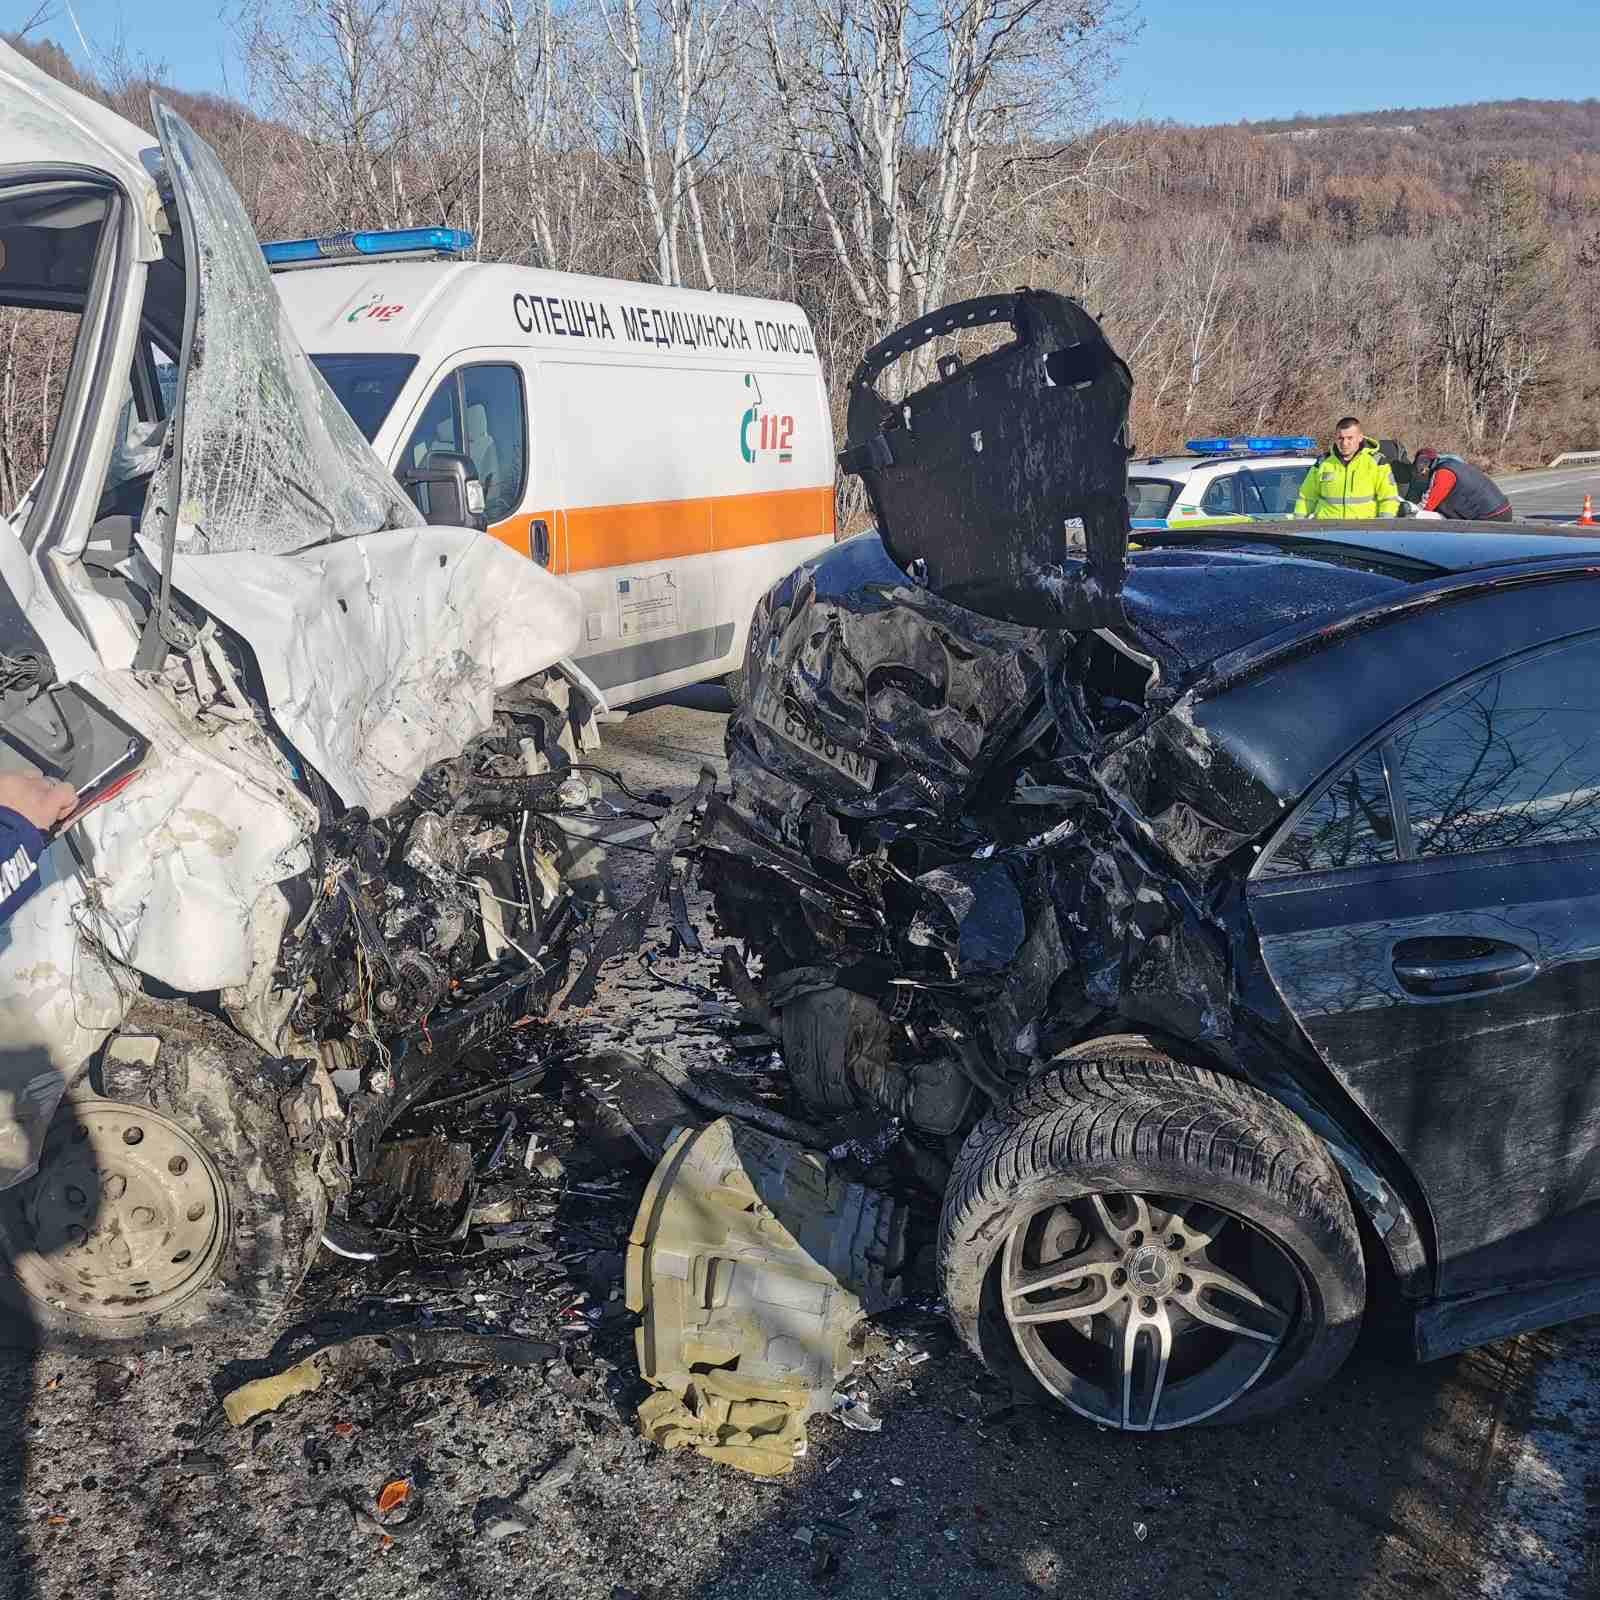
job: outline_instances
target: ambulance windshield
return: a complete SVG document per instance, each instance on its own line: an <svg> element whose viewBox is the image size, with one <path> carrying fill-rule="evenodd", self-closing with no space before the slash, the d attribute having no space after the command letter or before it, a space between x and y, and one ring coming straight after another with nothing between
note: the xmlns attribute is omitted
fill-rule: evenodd
<svg viewBox="0 0 1600 1600"><path fill-rule="evenodd" d="M290 327L245 209L212 151L172 108L153 96L152 107L182 216L190 316L180 368L178 413L146 501L146 528L161 527L175 508L177 549L200 555L244 551L279 555L335 539L420 523L417 512L306 356Z"/></svg>
<svg viewBox="0 0 1600 1600"><path fill-rule="evenodd" d="M417 363L417 357L408 355L326 353L310 355L310 359L370 443L375 439L402 388Z"/></svg>

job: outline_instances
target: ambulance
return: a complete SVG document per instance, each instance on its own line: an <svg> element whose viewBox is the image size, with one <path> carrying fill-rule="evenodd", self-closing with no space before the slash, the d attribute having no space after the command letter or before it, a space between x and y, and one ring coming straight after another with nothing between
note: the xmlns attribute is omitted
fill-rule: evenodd
<svg viewBox="0 0 1600 1600"><path fill-rule="evenodd" d="M294 332L331 388L425 513L441 467L464 473L468 510L484 532L572 583L582 600L582 635L576 661L614 708L690 684L725 677L737 694L753 606L773 583L834 541L834 450L829 405L812 329L793 304L465 260L473 238L460 230L424 228L271 243L263 248Z"/></svg>

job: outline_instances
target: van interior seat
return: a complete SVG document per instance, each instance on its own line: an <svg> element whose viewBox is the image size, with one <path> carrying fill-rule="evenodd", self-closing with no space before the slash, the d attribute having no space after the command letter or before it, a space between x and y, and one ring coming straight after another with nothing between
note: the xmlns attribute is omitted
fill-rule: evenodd
<svg viewBox="0 0 1600 1600"><path fill-rule="evenodd" d="M498 477L498 451L493 437L489 430L486 405L480 403L467 405L465 413L465 428L467 452L488 495L492 498L494 486Z"/></svg>
<svg viewBox="0 0 1600 1600"><path fill-rule="evenodd" d="M437 451L454 453L458 450L454 432L453 418L447 416L435 424L432 442L418 438L412 448L413 466L419 470L425 467L431 454Z"/></svg>

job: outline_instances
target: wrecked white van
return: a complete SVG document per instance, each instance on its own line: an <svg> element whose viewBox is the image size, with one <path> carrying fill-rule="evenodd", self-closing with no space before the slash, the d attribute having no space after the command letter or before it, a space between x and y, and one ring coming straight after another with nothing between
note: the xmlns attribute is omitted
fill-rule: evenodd
<svg viewBox="0 0 1600 1600"><path fill-rule="evenodd" d="M68 311L79 320L71 367L43 473L0 525L0 773L44 775L73 785L81 810L48 846L36 890L0 924L0 1328L86 1347L265 1322L281 1305L393 1117L464 1051L542 1003L562 982L574 919L554 814L579 796L570 763L575 728L595 707L569 658L582 628L579 600L559 578L466 527L426 526L289 332L246 213L211 151L168 105L152 101L160 144L0 45L0 305Z"/></svg>

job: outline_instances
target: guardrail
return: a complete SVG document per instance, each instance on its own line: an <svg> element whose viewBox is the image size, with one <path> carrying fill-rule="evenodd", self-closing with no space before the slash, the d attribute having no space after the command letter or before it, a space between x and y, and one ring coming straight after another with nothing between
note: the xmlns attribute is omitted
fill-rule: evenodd
<svg viewBox="0 0 1600 1600"><path fill-rule="evenodd" d="M1559 455L1548 464L1552 468L1558 467L1568 464L1573 464L1587 462L1600 462L1600 449L1589 451L1566 452Z"/></svg>

